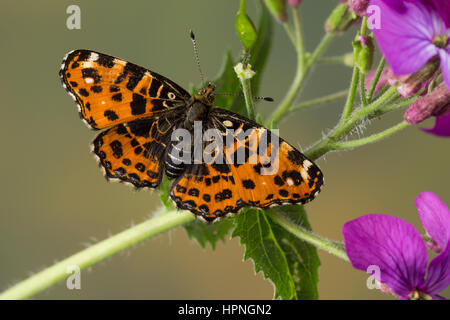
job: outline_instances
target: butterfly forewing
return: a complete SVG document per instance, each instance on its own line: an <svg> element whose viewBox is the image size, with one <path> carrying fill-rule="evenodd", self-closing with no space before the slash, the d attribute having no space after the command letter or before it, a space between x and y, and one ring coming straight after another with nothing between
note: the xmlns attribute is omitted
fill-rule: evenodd
<svg viewBox="0 0 450 320"><path fill-rule="evenodd" d="M122 123L163 113L168 109L184 107L190 96L185 90L173 82L158 74L126 61L101 53L89 50L76 50L71 52L64 58L60 74L63 85L69 93L76 101L79 107L80 116L92 129L100 129L110 127Z"/></svg>

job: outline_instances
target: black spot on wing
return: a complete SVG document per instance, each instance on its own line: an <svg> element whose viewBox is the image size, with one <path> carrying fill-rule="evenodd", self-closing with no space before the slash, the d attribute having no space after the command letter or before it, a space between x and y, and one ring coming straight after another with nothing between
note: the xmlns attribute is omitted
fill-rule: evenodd
<svg viewBox="0 0 450 320"><path fill-rule="evenodd" d="M203 200L206 202L210 202L211 200L211 198L209 194L203 194Z"/></svg>
<svg viewBox="0 0 450 320"><path fill-rule="evenodd" d="M122 157L123 153L122 146L121 142L117 140L115 140L110 143L110 146L113 152L114 157L118 158Z"/></svg>
<svg viewBox="0 0 450 320"><path fill-rule="evenodd" d="M100 86L92 86L90 89L91 91L95 93L99 93L102 92L102 87Z"/></svg>
<svg viewBox="0 0 450 320"><path fill-rule="evenodd" d="M111 56L103 54L99 54L99 58L97 59L97 63L102 66L108 68L112 68L114 65L114 60L115 58Z"/></svg>
<svg viewBox="0 0 450 320"><path fill-rule="evenodd" d="M120 93L117 93L113 95L112 95L111 99L115 101L120 102L122 101L122 93L118 92Z"/></svg>
<svg viewBox="0 0 450 320"><path fill-rule="evenodd" d="M299 172L294 170L290 171L287 171L287 170L283 172L282 175L284 181L287 181L287 179L291 178L293 182L296 186L300 185L303 180L300 173Z"/></svg>
<svg viewBox="0 0 450 320"><path fill-rule="evenodd" d="M287 156L289 160L293 163L297 165L301 165L303 162L303 158L302 154L298 151L294 149L288 151Z"/></svg>
<svg viewBox="0 0 450 320"><path fill-rule="evenodd" d="M79 90L78 93L83 96L86 97L87 97L89 96L89 92L85 89L83 88Z"/></svg>
<svg viewBox="0 0 450 320"><path fill-rule="evenodd" d="M253 189L255 188L255 184L252 180L248 179L249 180L243 180L242 183L244 187L244 188L249 189Z"/></svg>
<svg viewBox="0 0 450 320"><path fill-rule="evenodd" d="M91 78L93 79L95 84L101 81L101 77L98 73L96 69L92 68L86 68L82 70L82 77L85 78Z"/></svg>
<svg viewBox="0 0 450 320"><path fill-rule="evenodd" d="M108 120L113 121L117 120L119 118L115 112L111 110L105 110L104 115L104 116L108 118Z"/></svg>
<svg viewBox="0 0 450 320"><path fill-rule="evenodd" d="M120 91L120 88L118 87L119 86L111 85L109 89L111 93L114 93Z"/></svg>
<svg viewBox="0 0 450 320"><path fill-rule="evenodd" d="M139 94L133 93L132 98L133 99L130 103L131 111L132 115L139 115L145 113L146 100L143 96Z"/></svg>
<svg viewBox="0 0 450 320"><path fill-rule="evenodd" d="M190 188L188 191L188 195L195 197L198 197L200 192L199 191L197 188Z"/></svg>
<svg viewBox="0 0 450 320"><path fill-rule="evenodd" d="M224 200L232 198L232 191L228 189L224 189L223 191L216 193L215 198L216 201L219 202L223 201Z"/></svg>
<svg viewBox="0 0 450 320"><path fill-rule="evenodd" d="M230 171L230 169L228 165L224 163L224 164L213 163L211 166L216 170L221 173L229 173Z"/></svg>
<svg viewBox="0 0 450 320"><path fill-rule="evenodd" d="M157 97L158 90L162 84L162 83L153 77L149 90L149 92L148 92L150 97Z"/></svg>

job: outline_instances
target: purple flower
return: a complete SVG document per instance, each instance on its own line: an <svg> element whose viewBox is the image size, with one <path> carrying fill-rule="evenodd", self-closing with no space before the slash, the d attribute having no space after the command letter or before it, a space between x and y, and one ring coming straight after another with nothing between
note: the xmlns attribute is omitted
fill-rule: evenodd
<svg viewBox="0 0 450 320"><path fill-rule="evenodd" d="M378 281L402 299L441 299L438 294L450 284L450 209L432 192L422 192L415 201L422 223L434 246L441 253L432 259L427 268L428 258L426 244L417 230L409 223L399 218L382 214L369 214L348 222L343 227L343 232L346 252L354 268L366 271L369 266L377 266L380 272Z"/></svg>
<svg viewBox="0 0 450 320"><path fill-rule="evenodd" d="M412 1L398 0L372 0L370 5L377 5L380 9L380 20L381 28L373 30L376 39L381 51L390 65L395 75L403 75L412 74L418 71L431 59L436 57L440 57L440 65L446 85L450 88L450 43L449 39L450 33L450 13L448 12L450 7L447 0L416 0Z"/></svg>
<svg viewBox="0 0 450 320"><path fill-rule="evenodd" d="M430 129L425 128L421 128L422 131L441 137L450 137L450 114L449 114L436 118L434 127Z"/></svg>

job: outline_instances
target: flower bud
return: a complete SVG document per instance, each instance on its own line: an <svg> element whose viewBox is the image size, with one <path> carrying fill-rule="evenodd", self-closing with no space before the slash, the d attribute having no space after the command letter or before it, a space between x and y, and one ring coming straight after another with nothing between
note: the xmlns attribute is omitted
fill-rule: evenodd
<svg viewBox="0 0 450 320"><path fill-rule="evenodd" d="M240 9L237 14L235 22L235 26L236 30L241 42L246 50L249 50L253 46L256 41L257 37L257 32L255 27L253 23L246 13L245 6L245 0L241 0Z"/></svg>
<svg viewBox="0 0 450 320"><path fill-rule="evenodd" d="M286 22L288 18L288 16L286 8L286 0L264 0L265 3L267 7L272 14L278 21L282 22Z"/></svg>
<svg viewBox="0 0 450 320"><path fill-rule="evenodd" d="M425 243L428 249L438 254L439 254L443 251L442 250L436 242L435 240L434 240L427 234L428 239L425 240Z"/></svg>
<svg viewBox="0 0 450 320"><path fill-rule="evenodd" d="M450 113L450 92L445 83L441 83L439 86L426 95L422 97L413 103L406 111L404 115L404 119L411 124L416 124L421 122L427 119L432 116L442 116L446 114Z"/></svg>
<svg viewBox="0 0 450 320"><path fill-rule="evenodd" d="M354 51L355 62L361 72L365 74L369 72L372 66L374 51L373 36L367 36L357 35L356 39L353 43Z"/></svg>
<svg viewBox="0 0 450 320"><path fill-rule="evenodd" d="M302 0L288 0L288 4L293 7L299 6L301 4Z"/></svg>
<svg viewBox="0 0 450 320"><path fill-rule="evenodd" d="M256 73L250 68L253 67L249 64L248 63L246 67L240 62L234 66L234 70L238 77L241 79L247 80L252 78Z"/></svg>
<svg viewBox="0 0 450 320"><path fill-rule="evenodd" d="M428 62L418 71L412 74L408 75L397 76L393 75L389 80L389 84L393 85L398 82L402 83L397 90L402 96L407 97L412 95L418 92L422 88L427 86L429 81L435 76L439 68L440 63L439 58L434 58Z"/></svg>
<svg viewBox="0 0 450 320"><path fill-rule="evenodd" d="M356 21L358 17L355 13L350 11L348 4L342 3L337 6L333 11L328 18L325 23L325 28L326 32L331 33L343 33Z"/></svg>
<svg viewBox="0 0 450 320"><path fill-rule="evenodd" d="M351 11L355 12L358 16L362 16L366 15L366 11L369 4L370 0L348 0L348 4Z"/></svg>

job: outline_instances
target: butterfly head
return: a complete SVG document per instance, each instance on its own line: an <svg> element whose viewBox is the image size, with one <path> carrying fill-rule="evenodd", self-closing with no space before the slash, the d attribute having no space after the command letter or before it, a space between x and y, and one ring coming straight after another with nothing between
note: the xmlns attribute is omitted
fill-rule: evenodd
<svg viewBox="0 0 450 320"><path fill-rule="evenodd" d="M207 87L200 90L198 92L195 96L195 100L198 100L206 105L211 106L212 106L213 103L215 98L214 91L216 87L215 86L213 83L209 82Z"/></svg>

